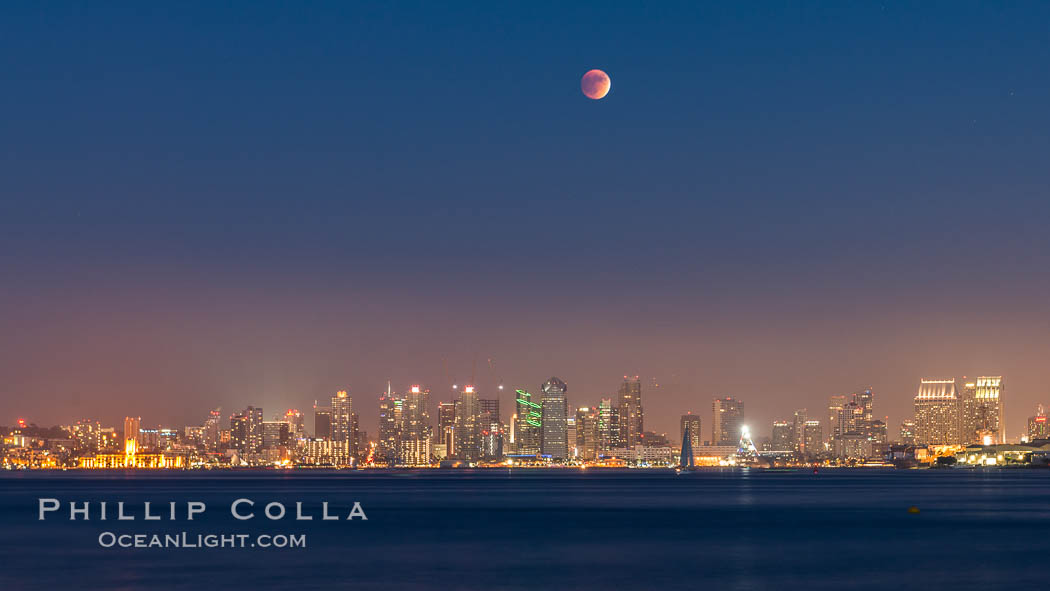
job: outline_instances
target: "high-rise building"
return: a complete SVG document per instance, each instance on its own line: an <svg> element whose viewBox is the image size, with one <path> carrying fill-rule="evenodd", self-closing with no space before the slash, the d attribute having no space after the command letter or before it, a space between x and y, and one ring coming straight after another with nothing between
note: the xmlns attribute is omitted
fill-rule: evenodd
<svg viewBox="0 0 1050 591"><path fill-rule="evenodd" d="M314 437L318 439L330 441L332 434L331 424L332 420L332 413L330 409L324 408L315 408L315 414Z"/></svg>
<svg viewBox="0 0 1050 591"><path fill-rule="evenodd" d="M456 406L454 401L438 402L438 443L445 445L445 453L450 457L454 457L455 451L454 437L455 411Z"/></svg>
<svg viewBox="0 0 1050 591"><path fill-rule="evenodd" d="M205 420L202 431L202 439L201 443L206 451L215 451L219 449L220 435L222 431L221 422L221 409L217 408L209 413L209 417Z"/></svg>
<svg viewBox="0 0 1050 591"><path fill-rule="evenodd" d="M285 421L289 426L289 435L292 440L297 440L305 437L304 415L298 409L288 409L280 419Z"/></svg>
<svg viewBox="0 0 1050 591"><path fill-rule="evenodd" d="M132 454L139 452L141 446L140 435L140 431L141 417L125 417L124 424L124 452Z"/></svg>
<svg viewBox="0 0 1050 591"><path fill-rule="evenodd" d="M517 424L515 428L515 441L518 455L535 455L540 453L542 436L542 405L532 399L532 394L526 390L516 390L516 406Z"/></svg>
<svg viewBox="0 0 1050 591"><path fill-rule="evenodd" d="M244 410L231 416L230 420L231 446L243 454L250 454L259 452L262 447L263 441L262 425L263 421L263 412L261 408L250 406Z"/></svg>
<svg viewBox="0 0 1050 591"><path fill-rule="evenodd" d="M466 385L456 403L455 431L456 445L456 457L461 460L474 461L481 459L480 431L481 411L478 393L472 385Z"/></svg>
<svg viewBox="0 0 1050 591"><path fill-rule="evenodd" d="M289 425L286 421L281 420L279 421L264 421L262 424L262 449L272 449L289 445L291 438Z"/></svg>
<svg viewBox="0 0 1050 591"><path fill-rule="evenodd" d="M744 403L731 397L727 397L713 400L713 420L712 424L713 430L712 441L713 445L723 446L738 445L744 421Z"/></svg>
<svg viewBox="0 0 1050 591"><path fill-rule="evenodd" d="M401 419L403 401L394 394L388 381L388 387L385 393L380 396L379 403L378 438L377 444L376 460L382 463L392 464L396 462L399 448Z"/></svg>
<svg viewBox="0 0 1050 591"><path fill-rule="evenodd" d="M828 410L828 419L825 431L825 437L830 439L845 432L840 430L840 423L843 411L847 402L847 396L843 395L833 395L829 397Z"/></svg>
<svg viewBox="0 0 1050 591"><path fill-rule="evenodd" d="M780 420L775 420L772 426L772 434L770 442L770 449L773 451L792 451L796 448L795 439L795 428L792 422Z"/></svg>
<svg viewBox="0 0 1050 591"><path fill-rule="evenodd" d="M901 422L899 429L899 439L901 444L906 445L915 445L916 441L916 424L914 420L906 419Z"/></svg>
<svg viewBox="0 0 1050 591"><path fill-rule="evenodd" d="M400 431L400 443L399 464L410 466L425 466L430 464L432 440L433 434L429 411L429 390L422 388L418 385L412 385L405 397L402 412L402 419Z"/></svg>
<svg viewBox="0 0 1050 591"><path fill-rule="evenodd" d="M1003 401L1004 385L1002 376L978 376L976 380L974 394L974 424L978 441L985 444L1006 443L1006 435L1003 408Z"/></svg>
<svg viewBox="0 0 1050 591"><path fill-rule="evenodd" d="M916 431L916 443L920 445L953 445L961 442L959 430L960 416L959 399L954 378L946 379L932 379L922 378L914 400Z"/></svg>
<svg viewBox="0 0 1050 591"><path fill-rule="evenodd" d="M600 434L599 424L599 413L597 408L591 407L581 407L575 412L576 426L576 446L578 458L585 460L592 460L598 457Z"/></svg>
<svg viewBox="0 0 1050 591"><path fill-rule="evenodd" d="M700 416L688 412L680 417L680 436L679 441L684 440L687 429L689 434L690 444L693 450L697 450L701 447L702 437L701 429L702 425Z"/></svg>
<svg viewBox="0 0 1050 591"><path fill-rule="evenodd" d="M568 459L567 396L566 398L567 385L557 377L552 377L541 386L543 394L541 399L542 423L541 453L556 460Z"/></svg>
<svg viewBox="0 0 1050 591"><path fill-rule="evenodd" d="M808 419L808 413L806 409L797 409L794 413L792 425L792 439L790 448L800 453L804 453L804 446L805 442L803 433L805 424Z"/></svg>
<svg viewBox="0 0 1050 591"><path fill-rule="evenodd" d="M332 420L331 427L333 441L340 445L345 444L348 455L352 445L352 422L351 418L352 410L352 399L345 390L340 390L331 399Z"/></svg>
<svg viewBox="0 0 1050 591"><path fill-rule="evenodd" d="M623 447L620 437L619 408L613 406L611 398L602 398L598 405L599 435L598 450L599 454Z"/></svg>
<svg viewBox="0 0 1050 591"><path fill-rule="evenodd" d="M640 380L638 376L629 377L624 375L624 380L619 389L620 434L621 444L628 448L632 448L636 445L641 443L641 435L644 431L644 414L642 406L642 394Z"/></svg>
<svg viewBox="0 0 1050 591"><path fill-rule="evenodd" d="M1043 405L1039 404L1037 407L1036 414L1028 418L1028 428L1027 435L1029 441L1050 439L1050 423L1047 418L1047 414Z"/></svg>
<svg viewBox="0 0 1050 591"><path fill-rule="evenodd" d="M499 399L479 399L480 414L479 419L479 440L482 458L489 460L497 459L503 456L503 428L500 420Z"/></svg>
<svg viewBox="0 0 1050 591"><path fill-rule="evenodd" d="M803 458L812 459L823 452L823 435L821 421L817 420L807 420L804 424L801 451Z"/></svg>

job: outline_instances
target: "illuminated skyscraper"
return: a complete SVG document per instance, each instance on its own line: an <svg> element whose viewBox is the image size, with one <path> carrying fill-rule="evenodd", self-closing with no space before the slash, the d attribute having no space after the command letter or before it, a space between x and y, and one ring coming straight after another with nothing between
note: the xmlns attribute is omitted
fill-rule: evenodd
<svg viewBox="0 0 1050 591"><path fill-rule="evenodd" d="M542 385L543 396L541 404L542 410L542 428L541 451L543 455L547 455L556 460L568 458L567 423L567 384L553 376Z"/></svg>
<svg viewBox="0 0 1050 591"><path fill-rule="evenodd" d="M959 431L960 415L959 400L954 379L929 379L923 378L914 400L916 431L916 443L920 445L952 445L960 443L961 439Z"/></svg>
<svg viewBox="0 0 1050 591"><path fill-rule="evenodd" d="M575 412L576 426L576 446L578 458L585 460L592 460L597 457L599 444L599 416L598 409L591 407L581 407Z"/></svg>
<svg viewBox="0 0 1050 591"><path fill-rule="evenodd" d="M680 417L680 434L679 441L683 440L687 429L689 434L691 447L695 450L699 449L702 443L701 420L700 416L690 412Z"/></svg>
<svg viewBox="0 0 1050 591"><path fill-rule="evenodd" d="M639 376L629 377L624 375L624 380L619 389L620 437L622 445L629 448L641 443L641 435L644 431L644 415L642 405L642 394Z"/></svg>
<svg viewBox="0 0 1050 591"><path fill-rule="evenodd" d="M731 397L713 400L713 433L712 444L723 446L738 445L744 418L744 403Z"/></svg>
<svg viewBox="0 0 1050 591"><path fill-rule="evenodd" d="M352 399L345 390L337 392L331 399L332 421L331 427L332 433L332 441L341 446L345 445L346 451L346 455L348 456L352 447Z"/></svg>
<svg viewBox="0 0 1050 591"><path fill-rule="evenodd" d="M899 435L900 443L907 445L915 445L916 441L916 425L914 420L906 419L901 422L899 429Z"/></svg>
<svg viewBox="0 0 1050 591"><path fill-rule="evenodd" d="M479 397L473 385L466 385L456 403L455 431L456 445L456 458L473 462L481 459L482 453L480 437L480 431L481 411Z"/></svg>
<svg viewBox="0 0 1050 591"><path fill-rule="evenodd" d="M393 393L388 382L388 387L386 392L379 397L379 413L378 436L376 460L380 462L392 464L396 462L399 448L402 407L403 401Z"/></svg>
<svg viewBox="0 0 1050 591"><path fill-rule="evenodd" d="M479 399L480 416L479 421L479 441L483 458L488 460L499 459L503 454L503 428L500 418L499 399Z"/></svg>
<svg viewBox="0 0 1050 591"><path fill-rule="evenodd" d="M804 423L803 430L803 437L801 449L802 456L807 459L812 459L823 453L823 437L821 421L815 420L808 420Z"/></svg>
<svg viewBox="0 0 1050 591"><path fill-rule="evenodd" d="M217 408L209 413L208 417L204 423L202 433L202 444L206 451L215 451L219 449L220 435L222 430L221 423L221 409Z"/></svg>
<svg viewBox="0 0 1050 591"><path fill-rule="evenodd" d="M773 451L793 451L795 448L795 441L794 426L792 422L780 420L775 420L772 426L772 434L770 442L770 449Z"/></svg>
<svg viewBox="0 0 1050 591"><path fill-rule="evenodd" d="M1044 440L1050 438L1050 422L1048 422L1047 413L1041 403L1037 408L1036 414L1028 418L1028 440L1033 441L1039 439Z"/></svg>
<svg viewBox="0 0 1050 591"><path fill-rule="evenodd" d="M289 445L291 438L289 426L287 422L281 420L279 421L264 421L262 424L262 449L272 449Z"/></svg>
<svg viewBox="0 0 1050 591"><path fill-rule="evenodd" d="M842 417L842 412L847 402L847 396L843 395L833 395L829 397L828 412L828 419L824 435L829 439L833 438L837 435L845 433L840 430L840 421Z"/></svg>
<svg viewBox="0 0 1050 591"><path fill-rule="evenodd" d="M612 398L601 398L598 409L599 417L599 453L603 453L613 449L618 449L623 447L620 437L621 432L620 428L619 413L619 409L612 405Z"/></svg>
<svg viewBox="0 0 1050 591"><path fill-rule="evenodd" d="M141 417L126 417L124 421L124 449L125 453L136 453L141 449L140 432Z"/></svg>
<svg viewBox="0 0 1050 591"><path fill-rule="evenodd" d="M429 465L431 459L432 429L429 412L429 390L422 388L418 385L412 385L405 397L402 412L402 419L400 431L400 444L399 463L410 466L424 466Z"/></svg>
<svg viewBox="0 0 1050 591"><path fill-rule="evenodd" d="M792 439L791 443L792 447L789 448L804 454L804 449L805 441L803 432L805 424L808 419L808 414L806 409L797 409L794 413L792 425Z"/></svg>
<svg viewBox="0 0 1050 591"><path fill-rule="evenodd" d="M985 443L1006 443L1006 434L1003 409L1003 401L1004 385L1002 376L980 376L976 378L974 397L974 426L980 442Z"/></svg>
<svg viewBox="0 0 1050 591"><path fill-rule="evenodd" d="M455 418L455 402L438 402L438 441L446 446L446 454L450 457L454 457L455 451L454 432Z"/></svg>
<svg viewBox="0 0 1050 591"><path fill-rule="evenodd" d="M305 437L304 416L298 409L288 409L280 419L285 421L289 426L289 432L291 440L297 440Z"/></svg>
<svg viewBox="0 0 1050 591"><path fill-rule="evenodd" d="M542 405L532 399L532 394L527 391L520 389L516 391L517 396L516 400L517 420L515 439L518 454L525 455L532 455L539 454L541 449L542 429Z"/></svg>

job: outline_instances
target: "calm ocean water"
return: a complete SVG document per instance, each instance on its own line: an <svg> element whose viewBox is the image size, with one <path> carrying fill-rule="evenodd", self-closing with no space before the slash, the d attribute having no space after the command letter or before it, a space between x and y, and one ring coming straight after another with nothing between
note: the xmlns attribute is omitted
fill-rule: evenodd
<svg viewBox="0 0 1050 591"><path fill-rule="evenodd" d="M671 471L625 470L330 472L41 473L21 472L0 474L0 522L2 529L0 589L407 589L881 589L961 589L1046 588L1050 575L1044 559L1050 536L1050 471L864 470L785 471L731 470L676 475ZM99 547L98 536L102 533L305 533L306 549L127 549ZM37 520L37 497L84 501L126 501L141 518L136 521L68 521L68 506L43 522ZM316 516L313 522L232 519L229 504L241 496L263 503L302 501ZM205 501L209 510L195 521L142 521L142 501ZM320 502L324 499L345 514L354 501L362 502L368 521L320 522Z"/></svg>

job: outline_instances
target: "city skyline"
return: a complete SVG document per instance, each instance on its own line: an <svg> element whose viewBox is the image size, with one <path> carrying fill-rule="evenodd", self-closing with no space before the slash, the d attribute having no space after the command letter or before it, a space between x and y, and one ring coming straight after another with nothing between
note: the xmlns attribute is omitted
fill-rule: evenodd
<svg viewBox="0 0 1050 591"><path fill-rule="evenodd" d="M418 6L378 10L328 6L310 12L266 2L252 8L261 28L248 26L238 6L188 7L179 17L120 7L9 7L0 53L23 57L0 66L7 112L0 207L0 285L0 418L62 423L67 416L152 416L162 423L190 423L197 409L257 405L303 408L348 387L369 417L388 379L428 385L439 400L444 386L475 376L482 391L500 382L530 389L557 374L583 399L617 398L617 375L658 376L666 395L648 395L644 412L653 426L672 434L683 411L703 412L715 396L745 399L758 426L832 395L871 386L884 395L878 412L894 421L910 413L915 381L920 376L1008 375L1011 389L1005 424L1014 431L1047 395L1050 317L1047 310L1050 202L1046 200L1050 86L1044 73L1045 4L1020 9L935 3L908 5L723 6L680 3L607 9ZM580 77L592 68L604 70L616 83L600 101L580 94Z"/></svg>

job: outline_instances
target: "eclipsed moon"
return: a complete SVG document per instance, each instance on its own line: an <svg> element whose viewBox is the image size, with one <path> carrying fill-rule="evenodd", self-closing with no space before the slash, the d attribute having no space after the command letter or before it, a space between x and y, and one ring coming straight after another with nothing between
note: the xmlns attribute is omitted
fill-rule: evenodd
<svg viewBox="0 0 1050 591"><path fill-rule="evenodd" d="M611 81L609 76L603 71L599 69L593 69L585 73L581 81L581 87L583 94L589 98L596 100L601 99L607 95L611 87Z"/></svg>

